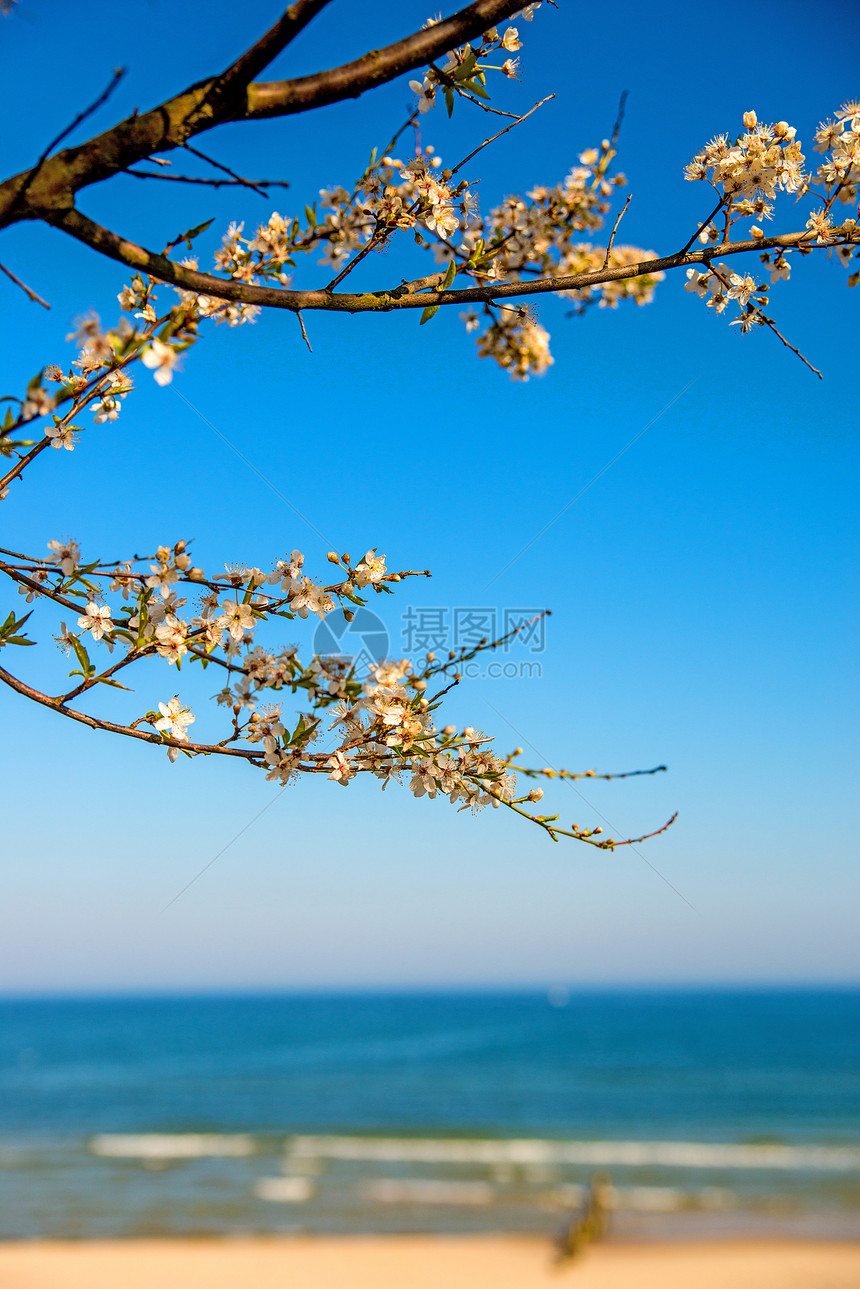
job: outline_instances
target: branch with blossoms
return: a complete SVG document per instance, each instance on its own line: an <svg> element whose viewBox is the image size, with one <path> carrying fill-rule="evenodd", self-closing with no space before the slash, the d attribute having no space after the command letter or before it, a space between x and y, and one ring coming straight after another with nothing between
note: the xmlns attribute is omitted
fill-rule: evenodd
<svg viewBox="0 0 860 1289"><path fill-rule="evenodd" d="M614 308L624 299L646 305L668 271L686 270L686 289L700 295L719 314L732 302L738 311L732 321L743 333L763 325L798 354L764 310L772 286L789 278L791 256L833 251L846 267L860 254L860 227L854 215L836 222L834 203L856 203L860 164L860 108L849 103L817 131L816 146L830 153L813 177L805 174L795 129L784 123L751 126L731 145L723 135L687 167L687 180L706 179L719 195L718 203L681 250L663 257L615 242L621 211L605 248L582 238L603 228L614 190L627 184L623 174L610 171L617 152L611 140L584 152L561 185L531 189L527 200L514 196L481 217L467 181L453 182L462 163L447 170L429 148L408 160L376 155L351 191L341 187L320 192L324 214L307 205L303 220L275 215L250 238L232 224L214 261L227 278L200 272L196 260L179 264L120 237L73 209L54 222L73 236L154 280L173 283L190 303L196 293L205 311L226 300L238 307L357 313L420 309L423 324L445 305L480 305L487 324L478 337L478 355L493 357L513 378L526 379L550 366L549 335L526 306L504 303L551 293L573 301L579 311L591 304ZM444 266L434 273L391 287L359 293L334 290L372 251L384 249L403 230L412 230L416 244ZM745 238L735 236L737 221L772 218L778 192L816 198L823 204L810 214L803 229L768 235L753 221ZM340 271L325 288L294 290L287 286L298 255L317 250ZM756 255L770 273L768 286L727 266L726 259ZM481 330L480 315L472 309L463 315L468 330ZM457 276L469 278L476 285L455 288ZM847 283L857 285L857 270Z"/></svg>
<svg viewBox="0 0 860 1289"><path fill-rule="evenodd" d="M826 157L810 174L794 126L759 124L754 111L744 114L744 130L733 142L719 134L686 168L685 177L711 187L717 202L679 251L660 256L636 246L615 244L629 193L605 247L594 242L626 177L613 169L619 133L582 153L563 181L479 212L470 179L455 180L461 168L487 146L532 115L502 111L512 122L449 169L430 148L400 159L391 152L403 126L387 149L374 154L356 183L324 190L297 215L275 213L250 236L234 223L215 257L215 273L200 272L197 259L176 260L145 248L88 218L76 205L79 192L148 160L170 165L164 154L178 147L197 156L188 139L221 124L298 113L350 98L424 66L423 77L409 82L418 99L410 123L444 102L449 117L461 101L489 110L493 84L517 79L522 28L495 26L517 15L529 22L541 5L479 0L446 19L430 20L421 31L340 67L290 81L259 83L253 80L325 7L328 0L299 0L224 72L189 88L148 113L138 113L86 143L39 159L33 168L0 184L0 226L23 219L42 220L135 270L141 289L166 281L184 293L189 312L250 322L259 308L282 308L302 315L303 311L378 312L418 308L424 324L442 307L466 305L466 330L477 332L478 354L493 358L517 380L545 371L552 362L547 331L524 301L541 294L558 294L582 313L592 304L611 308L628 299L646 305L667 273L684 268L688 287L719 314L731 303L741 332L765 327L802 358L765 309L771 287L789 277L791 257L822 250L848 265L860 252L857 214L836 218L835 205L856 206L860 159L860 107L850 102L819 127L814 147ZM408 230L420 250L432 252L440 268L398 283L359 293L335 289L374 251L382 251ZM814 200L803 227L764 233L782 194ZM298 257L315 252L336 271L328 284L295 290L291 281ZM769 284L726 264L731 257L753 255L765 263ZM743 221L755 221L738 236Z"/></svg>
<svg viewBox="0 0 860 1289"><path fill-rule="evenodd" d="M79 680L66 692L50 696L0 667L0 679L15 692L87 727L166 746L168 757L214 755L238 757L283 785L304 773L322 774L345 787L357 774L371 774L386 784L407 777L415 797L441 795L475 813L487 805L504 807L540 826L554 841L563 835L607 850L630 842L599 838L600 829L560 828L557 817L531 810L544 796L541 788L516 796L516 775L551 778L568 773L519 766L520 749L503 759L488 749L489 736L471 727L437 726L435 717L444 695L462 680L458 670L436 694L427 691L476 654L505 643L532 623L525 623L497 640L453 653L442 663L430 652L418 669L407 659L377 662L362 681L351 658L318 655L304 666L294 645L273 653L253 642L255 629L269 618L326 617L338 602L347 617L353 612L342 601L364 604L359 590L389 591L389 584L427 572L387 573L384 557L371 550L357 563L332 551L328 557L346 577L324 588L303 574L303 555L294 550L267 575L258 569L233 568L213 580L192 564L185 542L158 549L150 561L83 562L76 542L51 540L46 561L3 548L0 569L32 603L43 598L78 616L71 628L61 621L57 642L78 664L68 675ZM197 717L177 694L124 725L70 706L98 684L129 691L127 668L148 658L160 658L180 670L183 662L218 665L227 672L227 682L215 697L229 712L228 732L218 742L193 742L187 733ZM10 613L0 629L0 647L33 644L22 631L30 616ZM101 670L90 658L94 643L123 651L122 657ZM286 691L306 704L286 726L280 695ZM205 591L191 617L182 614L187 600L176 593L187 586ZM314 750L314 743L333 730L340 731L334 749ZM109 605L108 593L119 594L125 603ZM280 583L280 596L262 589Z"/></svg>
<svg viewBox="0 0 860 1289"><path fill-rule="evenodd" d="M628 182L617 168L620 117L611 137L581 153L562 181L480 208L466 166L513 129L522 130L549 98L520 114L490 103L496 88L517 78L521 27L501 25L519 13L527 23L541 5L480 0L352 63L289 81L261 83L254 78L326 7L327 0L298 0L223 72L75 147L54 151L93 108L79 114L29 170L0 183L0 226L37 219L133 269L118 298L123 318L106 331L93 313L73 333L80 352L69 368L47 365L9 403L0 431L0 453L9 464L0 480L1 501L49 447L74 452L82 435L109 432L131 391L136 364L166 387L209 321L232 327L255 321L263 307L294 311L306 339L304 311L371 312L418 309L425 325L444 307L465 306L466 331L477 333L477 349L518 380L544 372L553 363L547 334L527 302L538 295L557 294L579 312L631 300L645 306L669 271L685 270L687 287L719 315L731 306L742 333L764 326L795 351L766 310L770 286L789 278L791 257L821 252L849 266L860 251L857 219L836 210L856 206L860 163L860 106L848 103L815 134L822 164L810 174L793 126L760 124L751 111L734 141L719 135L686 167L685 178L711 188L710 208L680 249L665 256L616 240L632 195L614 209ZM382 660L363 678L348 657L319 655L303 663L297 645L269 648L256 634L270 621L352 616L368 599L428 570L391 571L375 547L358 560L332 551L337 580L312 579L295 549L268 569L232 564L214 578L194 564L186 541L158 546L149 558L87 559L70 537L48 541L48 557L0 549L0 570L33 608L0 624L0 649L30 646L31 614L50 608L58 615L57 643L75 664L56 695L43 692L3 667L0 678L17 693L85 726L165 747L169 757L213 755L237 757L282 785L310 772L346 786L359 774L407 782L415 796L445 796L461 810L501 806L539 826L554 842L563 836L605 849L659 835L674 819L640 838L618 840L538 812L543 787L517 795L517 774L529 781L654 774L665 767L610 775L523 766L521 748L504 758L490 750L491 737L473 727L442 724L443 699L461 682L464 662L509 640L512 634L439 659ZM298 214L273 213L252 231L234 222L215 253L213 272L202 272L194 246L213 221L199 223L155 253L92 221L75 204L86 187L135 170L140 161L169 167L173 149L213 165L240 186L259 187L189 145L190 139L221 124L287 115L344 100L421 68L413 110L350 183L325 189ZM128 691L130 675L150 677L152 664L181 671L182 665L219 668L220 737L205 743L189 737L197 716L169 683L126 724L79 708L106 688ZM417 123L443 102L449 117L462 106L499 115L508 122L451 166L418 141ZM415 277L375 291L344 291L342 282L405 236L420 258ZM811 204L803 227L764 233L787 194ZM292 283L301 259L311 254L324 270L323 284L300 289ZM770 285L733 269L731 259L754 256L765 265ZM40 296L4 266L5 274L34 300ZM415 127L417 140L411 156L401 141ZM98 104L119 85L118 73ZM288 716L287 695L299 704Z"/></svg>
<svg viewBox="0 0 860 1289"><path fill-rule="evenodd" d="M48 694L1 666L0 680L18 694L86 727L165 747L170 760L205 755L230 756L266 772L267 779L285 784L303 774L322 774L345 787L359 774L372 774L383 782L407 780L415 796L445 796L463 810L502 806L540 826L554 841L564 835L607 850L626 843L599 837L600 830L560 827L558 817L536 813L543 789L516 796L516 775L551 779L557 772L520 766L518 753L503 759L488 749L489 736L471 727L438 726L437 713L446 694L461 682L463 666L477 655L505 644L533 623L529 621L498 639L455 651L440 661L430 652L418 668L406 659L377 662L363 679L349 657L317 655L304 664L295 645L272 650L256 641L255 632L269 620L291 621L340 613L349 622L371 594L390 593L405 578L430 575L428 570L389 571L384 557L373 547L359 561L330 550L327 561L337 569L337 579L326 584L307 575L298 549L275 561L271 571L235 564L214 578L193 562L187 541L159 546L152 555L118 560L84 559L76 540L50 539L46 557L0 547L0 571L33 608L21 616L11 611L0 627L0 649L30 646L29 621L37 606L63 612L55 640L74 665L60 693ZM199 313L183 299L164 315L155 313L153 285L136 279L120 298L135 310L136 323L126 318L105 333L94 316L84 319L74 334L80 354L66 372L55 364L31 381L2 439L4 454L15 461L0 482L4 494L30 470L47 447L75 451L81 436L115 422L133 385L130 370L138 362L163 386L172 380L177 353L196 341ZM102 687L130 692L130 667L147 662L182 669L183 664L220 668L223 685L214 697L226 716L221 738L205 742L191 740L194 711L178 694L162 698L125 724L77 707ZM42 421L42 438L22 440L11 436ZM282 709L286 693L302 704L289 720ZM336 731L333 748L317 749L317 742ZM99 648L111 655L106 665L94 659ZM51 395L41 376L58 389Z"/></svg>

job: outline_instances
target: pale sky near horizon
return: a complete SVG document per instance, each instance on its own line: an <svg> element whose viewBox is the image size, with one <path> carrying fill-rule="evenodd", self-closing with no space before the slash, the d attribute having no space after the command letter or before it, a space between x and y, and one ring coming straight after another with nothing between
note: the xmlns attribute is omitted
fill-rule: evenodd
<svg viewBox="0 0 860 1289"><path fill-rule="evenodd" d="M771 295L771 313L825 378L820 381L769 333L742 337L669 278L651 304L566 319L563 301L540 301L556 362L543 378L518 385L476 353L454 309L419 330L416 315L308 317L312 356L290 315L268 316L243 330L209 329L166 390L142 372L117 424L88 431L74 453L48 452L3 505L3 545L36 551L70 532L88 554L112 557L190 536L207 571L233 559L265 567L297 545L320 573L326 550L381 549L392 567L431 567L435 576L373 601L399 657L417 615L551 609L543 652L510 654L541 673L471 680L452 699L451 718L530 749L537 764L622 771L666 763L665 775L547 791L562 819L631 835L680 817L664 837L614 855L548 839L508 813L459 814L445 801L414 801L405 787L303 781L283 792L246 767L183 759L71 725L3 690L3 898L0 910L0 992L172 988L643 982L819 982L860 980L857 944L857 405L852 370L858 300L837 263L810 256ZM715 132L737 133L743 110L794 124L810 158L815 126L857 95L858 12L851 3L770 3L723 5L719 29L681 4L576 8L565 0L521 24L523 82L499 88L497 103L521 112L553 90L557 98L472 163L481 204L558 179L611 128L621 91L629 91L619 153L633 196L622 237L663 254L683 244L709 207L703 190L682 180L683 165ZM121 65L128 75L110 103L74 137L82 139L225 65L279 15L275 0L247 0L241 9L195 0L70 7L55 0L24 0L0 26L4 95L16 125L1 141L3 175L25 167ZM414 101L404 80L355 102L284 120L223 128L200 139L202 149L251 176L290 180L265 203L256 195L118 178L81 196L84 212L151 247L214 215L199 252L206 262L229 221L298 211L325 186L349 182ZM40 225L5 230L0 259L52 302L49 315L2 280L1 394L18 392L44 363L73 358L64 336L89 307L113 323L123 270ZM429 14L420 3L362 7L341 0L326 10L266 74L287 77L348 60L417 28ZM212 674L142 671L136 696L101 697L99 711L139 712L179 690L192 698L202 732L212 720ZM484 114L435 110L422 119L422 139L454 162L491 132ZM369 288L427 271L406 246L362 267ZM65 672L51 645L15 656L20 673L46 685ZM40 608L31 634L46 642L57 624ZM325 271L308 262L296 281L315 286ZM307 652L313 629L296 621L291 635ZM172 898L214 858L211 867L165 911ZM2 615L24 602L4 591Z"/></svg>

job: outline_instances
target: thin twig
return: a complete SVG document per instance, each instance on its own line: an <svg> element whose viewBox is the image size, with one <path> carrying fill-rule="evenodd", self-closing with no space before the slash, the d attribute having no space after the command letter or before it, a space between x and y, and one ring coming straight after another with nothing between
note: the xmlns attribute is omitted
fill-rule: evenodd
<svg viewBox="0 0 860 1289"><path fill-rule="evenodd" d="M486 139L476 148L458 163L451 171L451 175L454 175L486 146L501 137L516 126L525 120L546 103L555 97L555 94L550 94L532 107L528 112L518 117L510 124L494 135Z"/></svg>
<svg viewBox="0 0 860 1289"><path fill-rule="evenodd" d="M782 334L772 320L762 313L760 313L761 320L782 342L788 348L814 373L821 379L823 379L822 373L807 360L799 349L789 342Z"/></svg>
<svg viewBox="0 0 860 1289"><path fill-rule="evenodd" d="M512 123L484 141L457 164L451 172L452 177L470 160L489 144L502 136L533 114L536 110L555 96L551 94L536 104L525 114L514 119ZM325 288L327 292L332 292L335 288L382 240L377 237L373 237L358 254Z"/></svg>
<svg viewBox="0 0 860 1289"><path fill-rule="evenodd" d="M723 205L723 198L721 197L717 205L702 224L700 224L696 231L686 244L678 254L681 256L685 255L703 231L708 227Z"/></svg>
<svg viewBox="0 0 860 1289"><path fill-rule="evenodd" d="M28 286L0 261L0 270L14 283L25 292L25 293L31 300L40 304L50 311L51 305L33 290Z"/></svg>
<svg viewBox="0 0 860 1289"><path fill-rule="evenodd" d="M667 771L667 765L660 765L649 769L626 772L604 773L599 773L594 770L579 772L571 772L564 769L553 770L548 774L546 769L532 769L514 763L516 754L512 753L507 759L505 763L511 765L517 773L532 778L544 778L570 780L588 779L597 780L607 780L623 779L629 777L648 776Z"/></svg>
<svg viewBox="0 0 860 1289"><path fill-rule="evenodd" d="M31 169L18 192L12 205L12 211L17 209L46 161L55 148L75 130L81 123L98 110L111 96L126 72L125 68L117 68L105 90L50 142Z"/></svg>
<svg viewBox="0 0 860 1289"><path fill-rule="evenodd" d="M313 353L312 347L309 341L302 316L301 311L297 311L296 315L299 321L302 335L310 353Z"/></svg>
<svg viewBox="0 0 860 1289"><path fill-rule="evenodd" d="M515 113L506 112L500 109L495 108L484 102L476 96L463 89L455 79L438 67L435 63L431 62L429 65L438 78L440 83L451 89L456 90L460 97L466 98L486 112L507 117L516 117Z"/></svg>
<svg viewBox="0 0 860 1289"><path fill-rule="evenodd" d="M149 179L198 185L204 185L216 188L224 186L246 186L248 181L236 179L210 179L170 174L147 172L130 168L122 172L143 179ZM252 182L255 187L260 188L275 186L289 188L291 184L287 181L257 180Z"/></svg>
<svg viewBox="0 0 860 1289"><path fill-rule="evenodd" d="M382 240L378 235L373 235L365 245L358 253L325 288L326 293L332 293L334 289L358 264L364 260L369 253L381 244Z"/></svg>
<svg viewBox="0 0 860 1289"><path fill-rule="evenodd" d="M756 307L754 312L761 324L766 326L814 373L822 380L823 374L807 360L799 349L790 343L781 333L773 320L765 315L760 307ZM719 269L709 264L710 271L713 275L726 289L730 291L730 284Z"/></svg>
<svg viewBox="0 0 860 1289"><path fill-rule="evenodd" d="M495 108L473 95L466 91L460 90L460 96L468 100L486 112L508 118L512 117L516 118L516 114L508 112Z"/></svg>
<svg viewBox="0 0 860 1289"><path fill-rule="evenodd" d="M610 139L610 146L614 148L618 140L625 113L625 107L627 99L629 95L629 91L625 89L621 94L616 119Z"/></svg>
<svg viewBox="0 0 860 1289"><path fill-rule="evenodd" d="M185 142L182 146L189 152L230 176L238 184L247 187L261 195L264 199L268 199L267 193L255 183L244 178L228 167L212 158Z"/></svg>
<svg viewBox="0 0 860 1289"><path fill-rule="evenodd" d="M608 244L606 254L603 264L603 268L606 268L608 265L612 247L620 222L628 207L632 198L632 193L628 195L623 207L616 220Z"/></svg>

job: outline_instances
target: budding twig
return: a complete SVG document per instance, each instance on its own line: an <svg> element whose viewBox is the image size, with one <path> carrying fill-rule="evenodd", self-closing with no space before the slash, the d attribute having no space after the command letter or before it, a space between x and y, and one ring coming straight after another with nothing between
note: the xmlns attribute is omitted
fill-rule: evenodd
<svg viewBox="0 0 860 1289"><path fill-rule="evenodd" d="M10 270L7 266L0 262L0 270L27 295L29 299L40 304L50 311L51 305L27 285Z"/></svg>
<svg viewBox="0 0 860 1289"><path fill-rule="evenodd" d="M518 117L496 134L486 139L456 165L451 171L452 176L458 173L460 169L472 159L484 148L523 122L546 103L555 98L555 94L550 94L536 104L526 113Z"/></svg>
<svg viewBox="0 0 860 1289"><path fill-rule="evenodd" d="M632 193L628 195L624 205L617 217L608 243L605 257L603 263L605 269L608 265L613 244L619 224L629 205L632 198Z"/></svg>
<svg viewBox="0 0 860 1289"><path fill-rule="evenodd" d="M246 179L225 165L185 142L183 145L186 150L229 176L235 183L247 187L261 195L264 199L268 199L268 195L258 183Z"/></svg>

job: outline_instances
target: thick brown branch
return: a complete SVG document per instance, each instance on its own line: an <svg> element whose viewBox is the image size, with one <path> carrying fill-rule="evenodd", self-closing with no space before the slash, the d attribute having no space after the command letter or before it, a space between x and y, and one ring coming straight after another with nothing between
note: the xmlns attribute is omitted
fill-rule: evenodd
<svg viewBox="0 0 860 1289"><path fill-rule="evenodd" d="M298 0L274 28L220 76L209 78L143 114L136 113L82 145L65 150L40 162L37 166L0 183L0 227L22 219L49 218L72 207L75 193L85 186L101 181L154 154L183 146L189 138L222 123L298 113L361 94L421 66L483 32L522 7L521 0L478 0L444 21L346 65L293 80L243 85L248 68L262 60L264 66L296 31L322 7L320 0Z"/></svg>
<svg viewBox="0 0 860 1289"><path fill-rule="evenodd" d="M411 292L403 286L367 293L332 293L325 290L296 291L224 279L184 267L118 236L74 209L50 221L104 255L183 289L237 302L290 310L315 310L349 312L385 312L400 309L424 309L428 303L427 292ZM441 306L479 303L580 289L615 280L625 280L703 263L708 265L712 259L779 248L832 249L826 244L813 244L809 229L769 238L730 242L633 264L602 268L591 272L542 278L527 282L492 282L484 285L432 294L432 304Z"/></svg>
<svg viewBox="0 0 860 1289"><path fill-rule="evenodd" d="M247 87L331 0L298 0L287 8L282 16L266 33L215 80L208 102L217 109L218 104L239 106L245 99Z"/></svg>
<svg viewBox="0 0 860 1289"><path fill-rule="evenodd" d="M373 50L354 62L298 79L253 84L248 87L247 105L243 114L244 119L258 119L296 113L357 96L405 73L426 65L455 47L478 36L522 8L522 0L477 0L451 17L380 50Z"/></svg>

